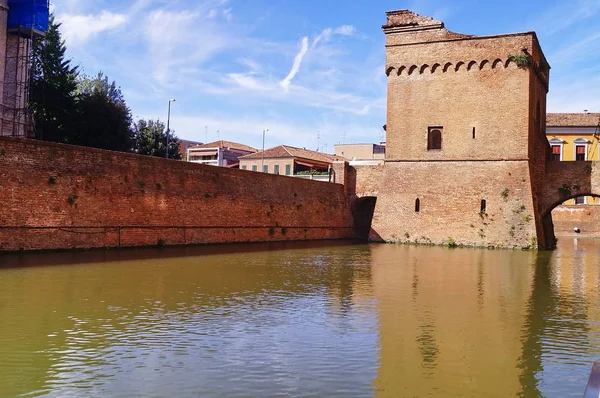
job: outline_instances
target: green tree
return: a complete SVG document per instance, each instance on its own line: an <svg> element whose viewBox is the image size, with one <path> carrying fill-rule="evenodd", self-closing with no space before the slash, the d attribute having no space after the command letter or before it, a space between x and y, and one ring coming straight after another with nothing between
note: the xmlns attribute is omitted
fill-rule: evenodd
<svg viewBox="0 0 600 398"><path fill-rule="evenodd" d="M100 72L94 79L82 74L78 77L76 93L77 100L76 133L73 143L79 145L126 152L133 150L133 140L132 119L130 110L126 104L121 91L114 81L110 82L107 76Z"/></svg>
<svg viewBox="0 0 600 398"><path fill-rule="evenodd" d="M72 143L75 125L73 116L76 112L76 100L75 96L77 73L77 67L72 67L69 60L65 58L66 48L59 31L60 24L56 22L52 14L49 23L49 29L44 39L34 41L32 52L30 102L30 108L33 112L36 134L36 138L52 141Z"/></svg>
<svg viewBox="0 0 600 398"><path fill-rule="evenodd" d="M140 119L134 126L134 152L140 154L161 157L165 157L166 139L165 129L165 124L159 120L148 120ZM169 158L174 159L181 159L181 155L179 152L179 141L178 137L174 135L174 131L172 129L169 134Z"/></svg>

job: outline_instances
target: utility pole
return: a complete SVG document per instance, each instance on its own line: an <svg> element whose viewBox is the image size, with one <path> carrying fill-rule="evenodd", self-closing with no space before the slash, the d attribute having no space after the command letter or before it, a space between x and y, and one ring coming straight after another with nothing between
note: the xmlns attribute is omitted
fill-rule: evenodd
<svg viewBox="0 0 600 398"><path fill-rule="evenodd" d="M165 158L169 158L169 146L170 142L169 141L170 123L171 103L177 101L174 99L170 99L168 103L168 116L167 120L166 139L166 151Z"/></svg>
<svg viewBox="0 0 600 398"><path fill-rule="evenodd" d="M265 135L267 131L269 131L268 129L264 129L263 131L262 138L262 144L261 163L261 173L264 169L264 153L265 139Z"/></svg>

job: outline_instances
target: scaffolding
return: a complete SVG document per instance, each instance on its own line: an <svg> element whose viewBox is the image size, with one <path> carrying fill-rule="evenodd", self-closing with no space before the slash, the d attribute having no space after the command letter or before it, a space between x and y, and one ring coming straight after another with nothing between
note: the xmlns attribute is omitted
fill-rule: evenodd
<svg viewBox="0 0 600 398"><path fill-rule="evenodd" d="M34 129L33 116L29 106L29 97L31 82L31 63L32 51L35 41L43 38L48 28L48 16L49 4L48 0L8 0L9 7L6 42L4 81L2 96L2 126L0 135L5 135L33 138L35 134Z"/></svg>

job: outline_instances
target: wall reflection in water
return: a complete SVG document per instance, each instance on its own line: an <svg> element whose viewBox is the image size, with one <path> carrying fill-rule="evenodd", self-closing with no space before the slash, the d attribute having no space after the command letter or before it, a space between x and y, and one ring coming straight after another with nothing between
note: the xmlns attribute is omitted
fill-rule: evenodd
<svg viewBox="0 0 600 398"><path fill-rule="evenodd" d="M312 244L248 245L200 248L14 256L0 258L0 326L0 396L211 396L336 396L340 397L489 396L581 396L593 361L599 358L600 320L598 293L600 262L600 241L564 238L555 252L528 252L383 245Z"/></svg>

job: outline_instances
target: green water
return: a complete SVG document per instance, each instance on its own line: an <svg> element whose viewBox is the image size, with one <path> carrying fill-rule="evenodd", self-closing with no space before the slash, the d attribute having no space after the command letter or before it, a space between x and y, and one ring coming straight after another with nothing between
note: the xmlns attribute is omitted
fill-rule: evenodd
<svg viewBox="0 0 600 398"><path fill-rule="evenodd" d="M598 294L600 267L600 241L563 238L555 252L528 252L336 243L310 243L230 246L106 252L10 255L0 256L0 397L309 397L512 397L582 397L592 361L600 358L600 304Z"/></svg>

